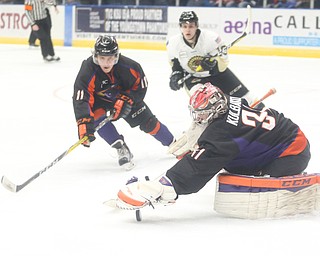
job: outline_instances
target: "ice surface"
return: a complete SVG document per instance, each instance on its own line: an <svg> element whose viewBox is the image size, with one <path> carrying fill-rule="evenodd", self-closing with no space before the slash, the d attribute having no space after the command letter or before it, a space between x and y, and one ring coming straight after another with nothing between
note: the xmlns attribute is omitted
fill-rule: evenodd
<svg viewBox="0 0 320 256"><path fill-rule="evenodd" d="M213 212L213 199L215 188L215 180L210 181L205 188L196 194L181 197L176 205L155 209L149 208L142 211L143 222L136 222L134 212L127 212L111 209L103 205L104 201L114 197L120 187L133 175L142 178L148 174L152 179L164 172L176 162L157 141L137 128L132 129L122 120L115 123L135 156L136 168L129 172L119 168L113 151L99 137L92 145L90 149L80 146L17 194L11 193L0 186L0 256L113 256L136 255L142 256L175 255L183 256L242 255L299 255L318 254L320 219L319 213L271 220L246 220L226 218ZM5 175L15 183L20 184L49 164L78 140L71 99L74 81L82 61L91 54L90 48L55 47L56 53L62 59L60 63L44 63L39 50L31 50L22 45L0 45L0 84L1 88L0 109L1 113L0 176ZM319 75L320 59L312 59L231 55L230 67L249 88L258 95L262 95L272 87L277 88L277 94L266 100L266 104L279 110L299 124L311 142L312 157L307 173L319 172L320 123L319 119L320 99L320 80ZM153 112L178 137L188 126L190 121L187 105L187 97L183 90L176 92L170 90L168 84L170 69L165 51L151 51L122 50L123 54L139 61L142 65L149 81L149 89L145 100Z"/></svg>

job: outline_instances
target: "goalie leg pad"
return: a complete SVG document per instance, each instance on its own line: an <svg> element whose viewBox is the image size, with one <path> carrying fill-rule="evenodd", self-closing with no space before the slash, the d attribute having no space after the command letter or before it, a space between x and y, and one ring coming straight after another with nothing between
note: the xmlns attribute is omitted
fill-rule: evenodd
<svg viewBox="0 0 320 256"><path fill-rule="evenodd" d="M287 216L291 215L309 213L315 210L320 210L320 174L304 174L278 178L255 177L225 174L219 174L217 177L217 189L215 195L214 208L216 212L232 217L249 219L270 218Z"/></svg>

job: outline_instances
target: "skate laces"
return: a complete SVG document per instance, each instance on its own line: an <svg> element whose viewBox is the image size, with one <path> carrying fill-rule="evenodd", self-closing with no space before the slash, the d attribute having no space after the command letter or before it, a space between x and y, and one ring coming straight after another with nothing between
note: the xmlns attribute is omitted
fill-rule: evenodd
<svg viewBox="0 0 320 256"><path fill-rule="evenodd" d="M121 147L117 149L119 157L120 158L127 157L129 161L130 159L131 161L132 155L130 151L126 145L125 142Z"/></svg>

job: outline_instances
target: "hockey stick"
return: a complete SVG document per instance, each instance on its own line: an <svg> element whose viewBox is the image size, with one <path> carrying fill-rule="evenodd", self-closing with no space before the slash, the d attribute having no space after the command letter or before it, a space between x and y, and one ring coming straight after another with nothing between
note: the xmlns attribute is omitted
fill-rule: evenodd
<svg viewBox="0 0 320 256"><path fill-rule="evenodd" d="M264 100L270 96L276 93L276 89L275 88L271 88L263 97L253 103L250 107L253 108L263 101Z"/></svg>
<svg viewBox="0 0 320 256"><path fill-rule="evenodd" d="M1 182L3 186L7 189L12 192L18 192L25 187L30 183L36 179L54 165L61 160L72 151L88 139L88 136L84 136L83 138L79 140L68 149L51 162L50 164L40 171L36 173L26 181L19 185L17 185L12 182L5 176L2 177ZM95 129L96 132L108 122L112 120L113 116L113 112L102 121L101 121Z"/></svg>
<svg viewBox="0 0 320 256"><path fill-rule="evenodd" d="M248 15L246 27L242 34L227 45L224 46L219 49L217 54L216 54L211 57L215 58L213 57L221 56L227 52L229 48L230 48L235 44L245 37L250 33L251 23L251 18L252 14L251 7L249 4L247 7L248 11ZM182 78L178 81L178 85L180 85L184 83L187 80L192 77L192 75L194 74L190 73L189 74ZM201 66L198 66L197 70L201 68Z"/></svg>

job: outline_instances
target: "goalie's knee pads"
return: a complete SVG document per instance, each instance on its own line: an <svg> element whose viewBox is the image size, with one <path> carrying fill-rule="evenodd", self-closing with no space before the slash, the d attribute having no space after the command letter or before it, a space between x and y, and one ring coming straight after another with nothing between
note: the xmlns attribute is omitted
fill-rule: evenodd
<svg viewBox="0 0 320 256"><path fill-rule="evenodd" d="M217 187L215 195L214 208L216 212L232 217L252 219L280 217L311 212L315 210L320 210L320 174L304 174L277 178L267 177L260 177L233 175L225 173L217 175Z"/></svg>

